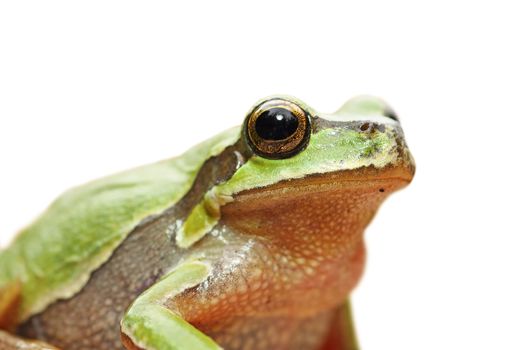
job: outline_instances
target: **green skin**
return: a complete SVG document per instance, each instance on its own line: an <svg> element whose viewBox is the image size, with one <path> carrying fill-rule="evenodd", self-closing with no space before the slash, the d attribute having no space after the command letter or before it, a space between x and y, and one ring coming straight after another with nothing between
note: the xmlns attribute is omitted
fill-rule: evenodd
<svg viewBox="0 0 525 350"><path fill-rule="evenodd" d="M18 324L43 311L58 300L66 300L73 297L84 288L93 272L102 266L135 228L147 218L161 213L181 201L191 188L203 164L229 147L243 141L244 135L238 127L226 131L200 144L178 157L111 176L68 191L60 197L31 225L18 234L10 246L0 253L0 289L16 282L21 282L21 303L18 314ZM413 168L412 159L404 143L398 122L384 116L389 109L381 100L365 97L352 99L332 115L321 115L295 98L281 97L295 102L311 115L325 120L328 126L312 132L307 148L291 158L270 160L250 153L234 173L207 189L185 217L173 230L174 241L179 248L190 249L211 231L221 219L221 208L234 200L237 194L254 189L267 188L287 180L302 179L315 174L326 176L337 172L371 167L381 169L400 165ZM149 286L130 306L121 321L122 333L138 347L149 350L172 349L221 349L212 339L187 322L178 314L163 305L164 301L207 280L212 273L212 267L206 260L188 254L186 258L178 260L168 273ZM340 125L365 122L374 123L384 128L385 132L365 133Z"/></svg>

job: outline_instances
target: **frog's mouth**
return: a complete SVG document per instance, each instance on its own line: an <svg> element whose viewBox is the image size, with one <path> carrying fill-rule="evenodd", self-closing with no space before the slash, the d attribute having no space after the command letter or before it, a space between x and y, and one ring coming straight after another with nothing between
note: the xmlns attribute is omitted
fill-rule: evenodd
<svg viewBox="0 0 525 350"><path fill-rule="evenodd" d="M331 193L344 193L349 196L364 197L378 197L383 199L390 194L408 185L414 176L415 168L412 163L401 166L389 166L379 169L372 166L349 170L343 170L334 172L308 175L302 178L282 181L275 184L264 187L243 191L235 195L233 202L225 206L225 210L247 210L271 206L277 201L296 199L308 200L308 196L318 196Z"/></svg>

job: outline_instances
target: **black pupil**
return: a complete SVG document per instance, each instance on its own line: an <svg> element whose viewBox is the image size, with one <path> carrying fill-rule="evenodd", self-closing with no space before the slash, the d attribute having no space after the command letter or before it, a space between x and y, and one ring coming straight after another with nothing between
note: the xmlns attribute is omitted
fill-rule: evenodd
<svg viewBox="0 0 525 350"><path fill-rule="evenodd" d="M296 116L289 110L282 108L273 108L260 114L255 123L255 128L258 135L265 140L283 140L294 134L298 127L299 122Z"/></svg>

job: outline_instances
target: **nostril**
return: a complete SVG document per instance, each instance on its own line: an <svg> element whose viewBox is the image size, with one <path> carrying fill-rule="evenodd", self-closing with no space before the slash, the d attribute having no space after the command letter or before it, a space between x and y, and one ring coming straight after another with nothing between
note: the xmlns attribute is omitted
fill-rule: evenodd
<svg viewBox="0 0 525 350"><path fill-rule="evenodd" d="M367 121L366 123L362 124L360 128L361 131L367 131L369 129L370 125Z"/></svg>

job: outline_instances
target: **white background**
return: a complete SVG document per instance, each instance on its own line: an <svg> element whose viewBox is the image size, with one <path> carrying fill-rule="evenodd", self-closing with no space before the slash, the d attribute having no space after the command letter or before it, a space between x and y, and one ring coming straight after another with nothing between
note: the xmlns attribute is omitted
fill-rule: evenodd
<svg viewBox="0 0 525 350"><path fill-rule="evenodd" d="M518 1L442 1L410 1L296 2L274 1L233 3L228 1L144 2L126 1L46 2L5 1L0 4L0 243L6 245L13 233L34 218L54 197L68 187L120 170L176 155L188 147L228 127L239 124L248 108L259 98L276 93L294 94L320 111L333 111L349 97L366 92L388 99L400 116L418 167L413 185L389 199L367 232L369 256L366 274L354 295L358 331L363 349L525 349L525 246L523 177L525 118L525 21Z"/></svg>

